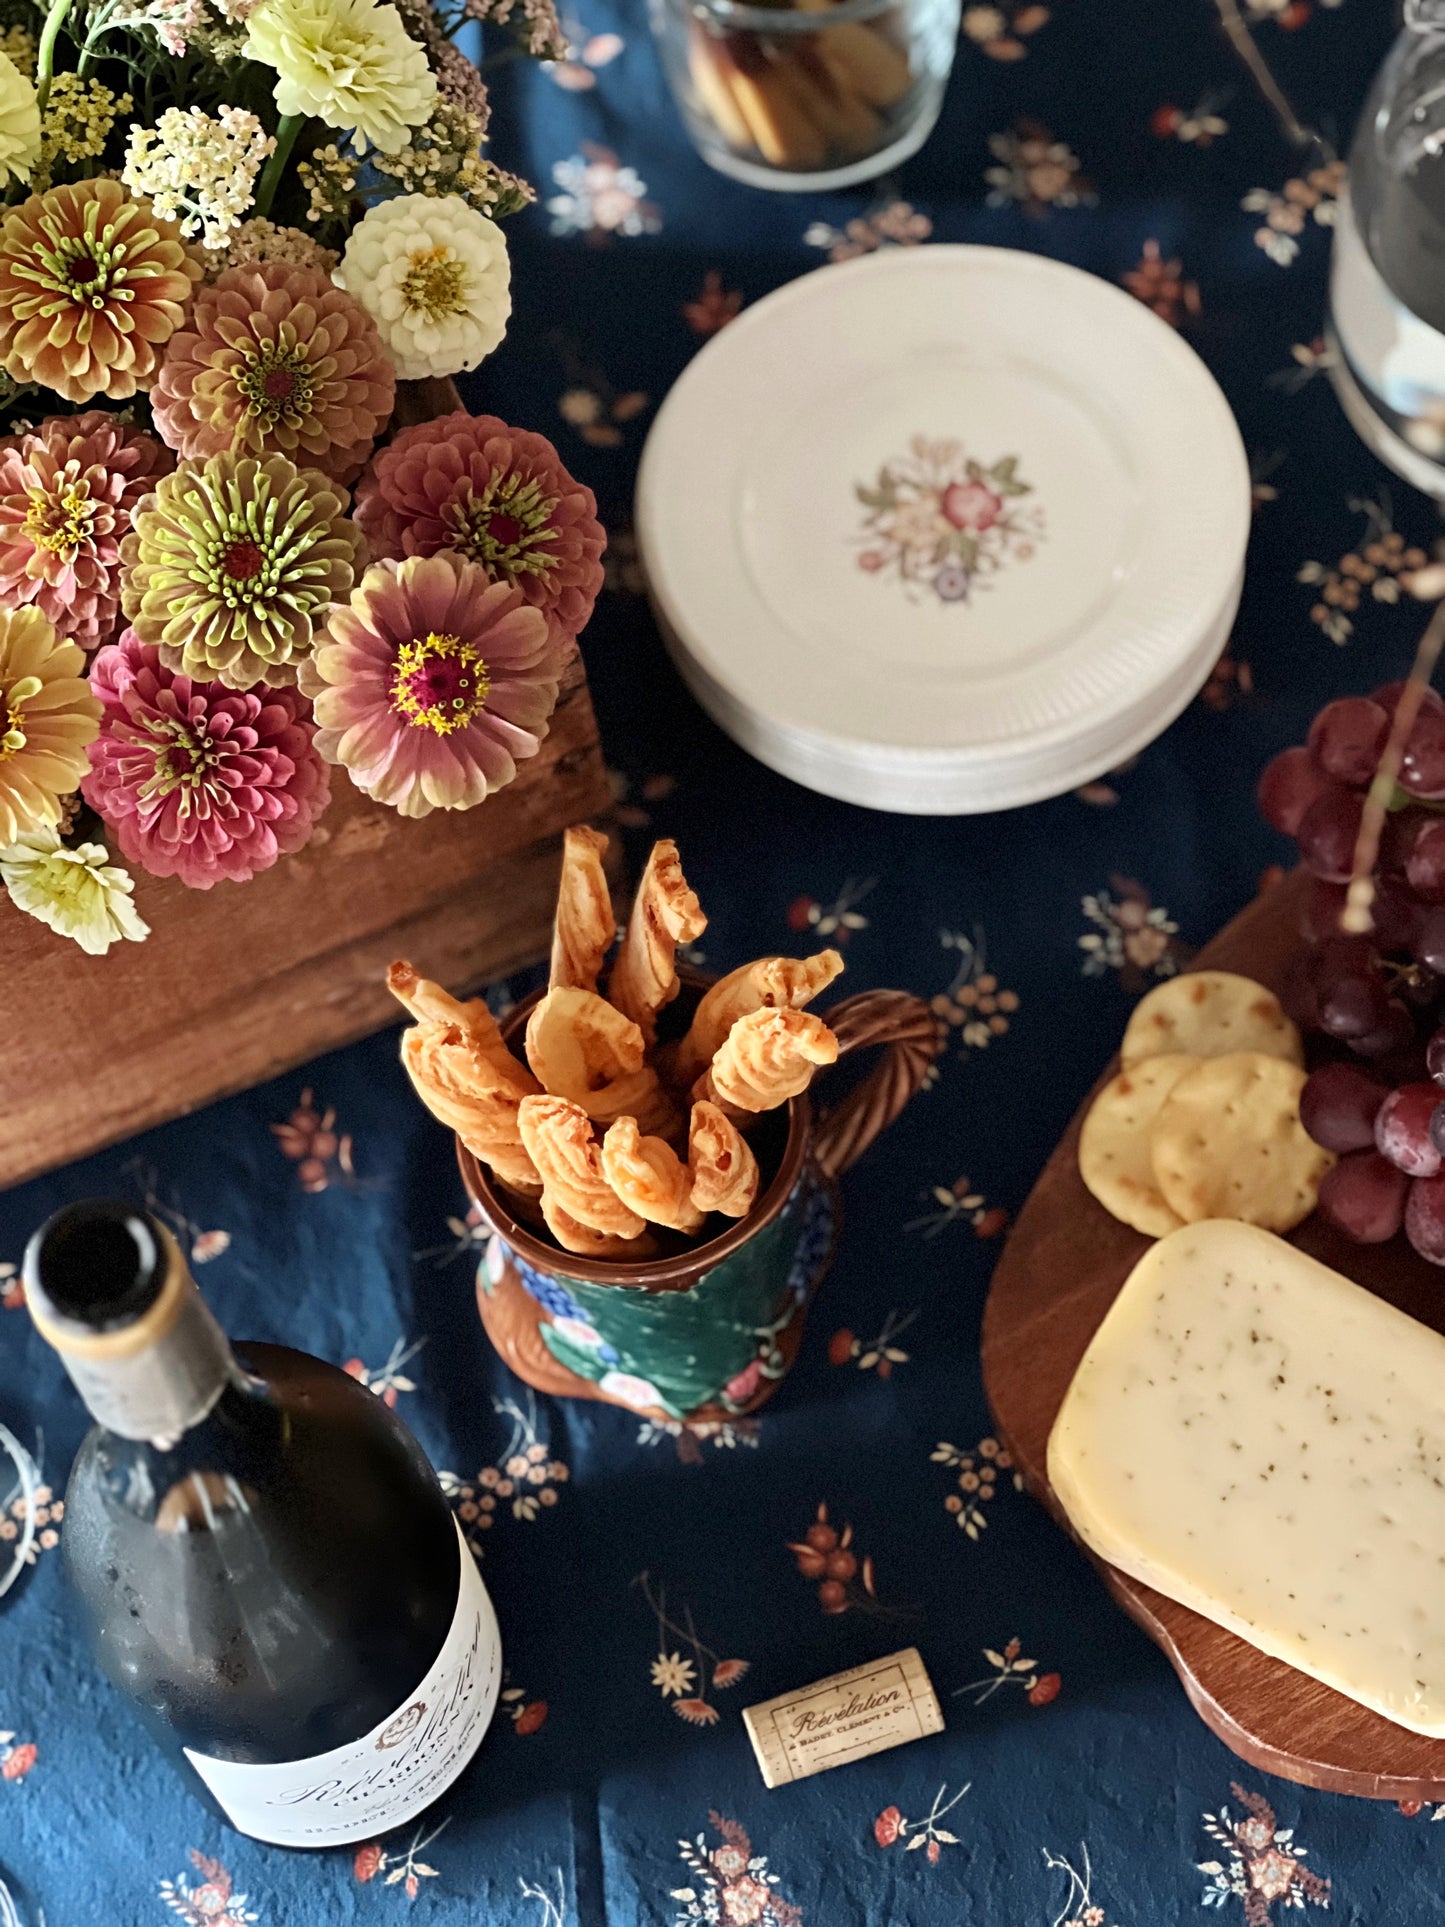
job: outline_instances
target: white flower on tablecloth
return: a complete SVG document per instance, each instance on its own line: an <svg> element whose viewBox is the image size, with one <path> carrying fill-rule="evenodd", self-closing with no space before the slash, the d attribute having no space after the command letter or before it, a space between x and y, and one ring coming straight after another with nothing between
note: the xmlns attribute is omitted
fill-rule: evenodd
<svg viewBox="0 0 1445 1927"><path fill-rule="evenodd" d="M647 198L647 183L611 150L585 141L579 153L553 164L553 179L562 192L546 201L554 235L588 234L598 238L613 234L634 237L661 229L660 211Z"/></svg>
<svg viewBox="0 0 1445 1927"><path fill-rule="evenodd" d="M694 1682L694 1667L692 1662L684 1659L676 1651L671 1654L661 1653L651 1663L652 1683L665 1695L685 1695L691 1692Z"/></svg>
<svg viewBox="0 0 1445 1927"><path fill-rule="evenodd" d="M371 208L352 233L333 279L372 313L402 380L449 376L476 367L502 340L511 311L510 264L501 228L456 196L402 195Z"/></svg>

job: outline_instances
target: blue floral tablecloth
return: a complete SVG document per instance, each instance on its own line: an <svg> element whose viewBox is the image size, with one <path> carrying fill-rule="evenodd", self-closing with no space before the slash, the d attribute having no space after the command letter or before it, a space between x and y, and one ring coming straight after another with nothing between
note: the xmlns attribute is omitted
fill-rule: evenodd
<svg viewBox="0 0 1445 1927"><path fill-rule="evenodd" d="M516 315L472 399L549 435L598 494L609 529L608 584L585 647L634 865L655 833L675 835L711 919L702 947L710 967L829 940L846 951L849 989L900 985L932 998L948 1032L935 1083L846 1183L847 1235L792 1374L761 1418L696 1433L534 1396L491 1356L473 1308L480 1245L445 1137L410 1097L389 1034L0 1199L0 1414L44 1468L33 1565L0 1608L0 1867L19 1918L64 1927L458 1921L541 1927L722 1922L727 1927L1154 1927L1217 1915L1255 1927L1319 1913L1372 1927L1445 1920L1445 1816L1312 1793L1244 1768L1197 1721L1165 1660L1111 1605L1093 1572L1023 1493L992 1436L976 1360L980 1311L1002 1232L1144 989L1183 963L1288 854L1253 812L1253 777L1326 698L1402 671L1419 618L1395 600L1402 554L1437 539L1436 509L1383 472L1344 425L1326 379L1320 319L1340 170L1287 140L1204 0L970 0L945 115L926 150L874 194L768 197L721 180L692 156L666 95L638 1L578 0L565 65L499 77L495 149L539 184L539 204L514 226ZM1252 456L1258 506L1243 605L1229 649L1197 703L1137 762L1069 797L1000 819L905 821L822 801L753 765L702 718L669 669L645 605L628 512L638 455L659 400L692 354L747 303L826 260L943 240L985 241L1052 254L1126 286L1186 334L1226 387ZM344 1364L405 1415L446 1478L501 1615L508 1668L503 1707L478 1763L427 1824L354 1852L291 1856L228 1833L185 1794L81 1651L56 1549L66 1469L85 1424L79 1402L21 1308L13 1274L29 1229L64 1199L103 1190L144 1198L188 1240L205 1290L231 1332L288 1341ZM945 1734L782 1790L764 1790L739 1717L743 1705L916 1642L946 1709ZM1342 147L1393 26L1384 0L1240 0L1256 43L1302 120ZM806 1541L871 1557L877 1590L827 1612Z"/></svg>

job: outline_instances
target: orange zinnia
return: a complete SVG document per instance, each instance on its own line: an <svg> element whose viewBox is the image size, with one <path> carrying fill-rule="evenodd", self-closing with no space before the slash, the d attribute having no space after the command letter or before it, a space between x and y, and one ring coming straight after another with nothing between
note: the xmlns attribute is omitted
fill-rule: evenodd
<svg viewBox="0 0 1445 1927"><path fill-rule="evenodd" d="M187 328L171 342L151 401L161 435L184 456L281 453L301 467L315 467L341 483L355 479L392 412L396 379L373 318L353 296L332 285L327 274L273 261L232 268L198 296Z"/></svg>
<svg viewBox="0 0 1445 1927"><path fill-rule="evenodd" d="M38 383L75 403L101 396L121 400L152 384L163 347L183 321L203 267L181 240L179 228L111 179L94 179L52 189L5 213L0 225L0 365L18 381Z"/></svg>

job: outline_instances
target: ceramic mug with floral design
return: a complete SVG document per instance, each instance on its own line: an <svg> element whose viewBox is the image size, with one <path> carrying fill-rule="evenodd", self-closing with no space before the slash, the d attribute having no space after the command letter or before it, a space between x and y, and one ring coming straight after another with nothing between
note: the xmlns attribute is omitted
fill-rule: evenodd
<svg viewBox="0 0 1445 1927"><path fill-rule="evenodd" d="M764 1174L754 1210L710 1240L672 1257L627 1264L588 1259L561 1250L546 1232L518 1221L504 1192L465 1147L457 1145L463 1178L493 1235L478 1274L478 1302L483 1324L502 1358L528 1383L551 1394L600 1399L661 1420L717 1421L750 1413L770 1395L796 1356L807 1308L831 1260L838 1228L837 1180L916 1094L937 1051L939 1025L924 1002L903 992L873 991L849 998L824 1014L839 1039L840 1057L875 1046L883 1053L866 1077L833 1107L818 1114L809 1093L759 1120L750 1137ZM669 1017L682 1025L708 980L689 975ZM503 1026L510 1042L519 1042L535 996L512 1012Z"/></svg>

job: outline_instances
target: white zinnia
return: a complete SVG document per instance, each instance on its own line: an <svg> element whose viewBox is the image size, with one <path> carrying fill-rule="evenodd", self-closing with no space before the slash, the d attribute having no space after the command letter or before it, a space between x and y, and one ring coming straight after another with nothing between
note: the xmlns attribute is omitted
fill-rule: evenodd
<svg viewBox="0 0 1445 1927"><path fill-rule="evenodd" d="M72 848L61 845L56 828L47 827L0 850L0 877L16 907L48 925L56 933L74 940L89 955L104 955L118 939L143 940L151 933L130 900L134 882L126 871L110 864L105 846L86 842Z"/></svg>
<svg viewBox="0 0 1445 1927"><path fill-rule="evenodd" d="M456 196L432 197L407 194L371 208L352 233L333 281L348 291L373 315L401 379L414 380L452 375L473 368L501 343L511 309L509 260L501 227Z"/></svg>
<svg viewBox="0 0 1445 1927"><path fill-rule="evenodd" d="M28 182L32 167L39 155L41 135L39 111L34 88L8 56L0 52L0 183L13 177Z"/></svg>
<svg viewBox="0 0 1445 1927"><path fill-rule="evenodd" d="M265 0L248 19L247 55L277 71L276 104L283 116L313 115L335 130L353 130L363 152L368 142L391 154L407 144L408 130L429 119L438 87L422 47L409 36L396 7L371 0Z"/></svg>

